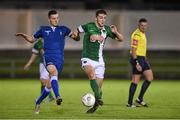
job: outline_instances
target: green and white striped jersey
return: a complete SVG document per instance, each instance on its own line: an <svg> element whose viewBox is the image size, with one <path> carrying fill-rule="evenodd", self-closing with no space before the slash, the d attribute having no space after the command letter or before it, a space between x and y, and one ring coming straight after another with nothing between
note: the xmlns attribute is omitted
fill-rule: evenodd
<svg viewBox="0 0 180 120"><path fill-rule="evenodd" d="M101 42L97 41L95 42L91 42L90 37L92 35L100 35L104 37L106 39L108 37L113 38L111 39L115 39L116 35L113 33L112 32L110 27L106 25L102 28L104 29L99 29L94 22L91 22L86 24L78 26L78 31L81 33L85 33L84 36L83 41L83 45L82 58L89 58L93 60L98 61L102 59L103 59L103 49L105 42L105 40Z"/></svg>

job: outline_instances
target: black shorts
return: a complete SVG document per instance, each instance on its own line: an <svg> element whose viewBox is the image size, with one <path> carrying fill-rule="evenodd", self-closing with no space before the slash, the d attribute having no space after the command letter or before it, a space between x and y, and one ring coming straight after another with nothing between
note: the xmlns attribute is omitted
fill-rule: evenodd
<svg viewBox="0 0 180 120"><path fill-rule="evenodd" d="M144 56L137 56L138 61L142 68L142 71L141 72L136 69L136 63L133 59L132 56L130 60L132 70L132 74L141 74L145 71L151 69L150 66L150 65Z"/></svg>

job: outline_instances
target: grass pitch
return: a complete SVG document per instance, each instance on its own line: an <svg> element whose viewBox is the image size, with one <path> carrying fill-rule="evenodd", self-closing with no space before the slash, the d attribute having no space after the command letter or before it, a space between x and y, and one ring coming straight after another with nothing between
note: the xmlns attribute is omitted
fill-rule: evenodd
<svg viewBox="0 0 180 120"><path fill-rule="evenodd" d="M127 102L130 80L105 80L103 87L103 98L105 105L101 107L93 114L86 114L87 108L81 104L81 98L86 92L90 92L91 90L89 85L89 81L85 79L81 80L70 80L62 79L60 82L61 87L60 90L63 101L62 106L56 106L54 101L49 103L44 101L41 105L41 110L39 115L35 115L33 111L34 109L34 103L35 99L39 96L40 92L40 84L39 80L30 80L26 79L14 80L8 80L2 79L0 82L0 119L156 119L180 119L180 81L171 81L173 80L165 81L158 81L154 80L146 94L144 99L151 106L147 108L140 107L136 108L128 108L125 106ZM142 83L140 83L136 92L135 97L136 98L139 92Z"/></svg>

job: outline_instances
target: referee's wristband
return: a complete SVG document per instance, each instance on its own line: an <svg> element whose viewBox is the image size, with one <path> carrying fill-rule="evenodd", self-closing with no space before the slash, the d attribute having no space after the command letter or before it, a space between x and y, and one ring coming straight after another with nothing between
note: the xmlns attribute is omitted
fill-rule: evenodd
<svg viewBox="0 0 180 120"><path fill-rule="evenodd" d="M137 58L133 59L133 60L135 64L139 64L139 62Z"/></svg>

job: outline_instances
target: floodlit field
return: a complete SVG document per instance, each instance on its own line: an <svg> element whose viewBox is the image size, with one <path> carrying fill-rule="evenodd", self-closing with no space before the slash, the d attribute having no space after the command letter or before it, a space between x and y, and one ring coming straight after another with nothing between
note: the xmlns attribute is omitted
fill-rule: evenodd
<svg viewBox="0 0 180 120"><path fill-rule="evenodd" d="M91 91L88 80L68 80L64 79L59 82L61 86L60 90L63 100L63 104L60 106L56 106L55 102L43 102L41 105L41 110L39 115L35 115L33 112L35 99L39 96L40 92L40 84L39 80L20 79L18 80L10 80L0 79L0 119L10 119L14 118L19 119L81 119L136 119L140 118L145 119L164 119L175 118L180 119L180 81L164 80L158 81L154 80L149 89L145 97L145 101L151 106L147 108L140 107L136 108L128 108L125 106L127 102L128 92L130 80L105 80L103 88L103 97L105 105L101 107L93 114L86 114L87 108L81 104L81 99L82 95L87 92ZM142 83L140 83L136 92L135 98L137 97L140 87Z"/></svg>

